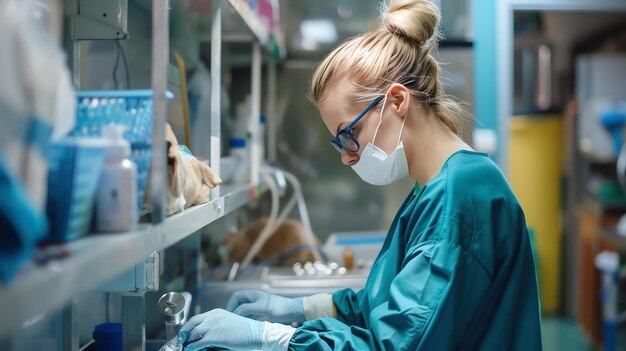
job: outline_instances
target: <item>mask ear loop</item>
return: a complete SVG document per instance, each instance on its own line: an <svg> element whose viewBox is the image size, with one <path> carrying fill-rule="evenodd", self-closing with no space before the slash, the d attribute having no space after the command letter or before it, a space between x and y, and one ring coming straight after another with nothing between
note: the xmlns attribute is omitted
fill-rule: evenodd
<svg viewBox="0 0 626 351"><path fill-rule="evenodd" d="M384 101L383 99L383 104L379 119L379 122L375 131L375 133L373 137L372 144L375 145L375 140L377 136L377 134L382 123L382 119L386 102L387 98L387 96L386 95ZM408 112L407 115L404 117L403 122L401 126L400 134L398 138L397 145L396 147L399 147L401 143L403 131L407 117L408 117Z"/></svg>
<svg viewBox="0 0 626 351"><path fill-rule="evenodd" d="M375 140L377 136L377 134L382 123L382 120L385 106L387 98L387 96L386 94L384 99L379 119L379 122L375 131L375 133L373 137L372 144L375 145Z"/></svg>
<svg viewBox="0 0 626 351"><path fill-rule="evenodd" d="M398 148L401 145L402 141L402 137L403 131L407 117L408 117L408 112L407 114L404 118L401 128L400 134L398 139L397 146Z"/></svg>

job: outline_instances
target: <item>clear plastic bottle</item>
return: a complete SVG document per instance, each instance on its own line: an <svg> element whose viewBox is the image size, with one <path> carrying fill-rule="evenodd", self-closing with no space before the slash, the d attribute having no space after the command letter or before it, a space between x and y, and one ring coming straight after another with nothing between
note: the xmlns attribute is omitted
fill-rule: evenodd
<svg viewBox="0 0 626 351"><path fill-rule="evenodd" d="M233 183L238 184L246 184L250 183L249 157L249 152L247 146L246 139L242 138L231 138L230 141L230 153L235 161L233 176Z"/></svg>
<svg viewBox="0 0 626 351"><path fill-rule="evenodd" d="M137 187L136 183L137 171L136 165L129 159L130 153L130 143L123 138L124 127L111 125L103 127L103 135L108 140L105 161L98 189L96 201L96 228L98 232L124 232L132 230L137 222Z"/></svg>
<svg viewBox="0 0 626 351"><path fill-rule="evenodd" d="M260 117L260 127L259 136L260 144L259 142L260 148L259 152L260 154L260 161L262 164L265 160L266 152L266 142L267 144L266 135L266 118L263 114Z"/></svg>

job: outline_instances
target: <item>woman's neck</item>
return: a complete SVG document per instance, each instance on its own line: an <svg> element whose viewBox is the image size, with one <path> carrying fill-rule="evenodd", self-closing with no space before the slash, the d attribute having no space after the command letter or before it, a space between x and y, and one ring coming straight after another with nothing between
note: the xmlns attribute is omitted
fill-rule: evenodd
<svg viewBox="0 0 626 351"><path fill-rule="evenodd" d="M417 181L421 187L438 175L446 161L451 155L460 150L471 150L471 147L464 142L456 135L435 116L431 113L418 115L423 112L419 108L417 112L409 115L402 138L408 162L410 175Z"/></svg>

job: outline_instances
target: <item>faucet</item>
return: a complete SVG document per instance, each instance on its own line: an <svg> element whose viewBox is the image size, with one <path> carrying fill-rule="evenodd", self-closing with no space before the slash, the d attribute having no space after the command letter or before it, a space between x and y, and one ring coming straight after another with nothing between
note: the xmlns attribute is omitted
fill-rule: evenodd
<svg viewBox="0 0 626 351"><path fill-rule="evenodd" d="M159 311L165 316L165 325L166 337L168 340L176 337L181 328L188 318L190 311L190 306L192 299L192 295L188 292L170 292L165 294L159 299L158 304Z"/></svg>

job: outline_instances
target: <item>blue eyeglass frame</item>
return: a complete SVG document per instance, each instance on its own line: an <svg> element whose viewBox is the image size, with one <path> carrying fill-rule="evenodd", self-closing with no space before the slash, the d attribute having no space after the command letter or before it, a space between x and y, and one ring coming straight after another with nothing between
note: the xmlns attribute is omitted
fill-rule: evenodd
<svg viewBox="0 0 626 351"><path fill-rule="evenodd" d="M360 148L360 144L352 132L352 129L356 123L357 123L375 106L386 96L382 95L373 100L350 124L337 133L337 135L332 139L328 142L341 154L343 148L344 149L353 153L357 152ZM350 147L347 143L341 140L346 140L355 144L355 148ZM415 82L413 79L408 81L401 85L407 86Z"/></svg>

